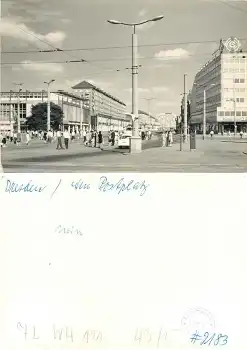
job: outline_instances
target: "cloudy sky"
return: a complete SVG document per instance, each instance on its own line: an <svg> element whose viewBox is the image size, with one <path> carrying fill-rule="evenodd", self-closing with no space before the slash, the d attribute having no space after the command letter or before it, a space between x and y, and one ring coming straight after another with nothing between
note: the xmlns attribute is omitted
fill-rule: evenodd
<svg viewBox="0 0 247 350"><path fill-rule="evenodd" d="M151 103L151 113L172 112L179 113L184 73L188 73L188 87L190 88L197 71L210 57L219 44L221 38L226 39L232 36L240 38L245 48L247 41L247 1L225 0L1 0L1 12L0 33L2 37L1 76L1 88L3 92L15 88L13 83L24 83L24 90L42 90L44 86L43 82L49 79L57 79L52 88L71 91L71 86L85 79L91 82L131 105L131 28L108 24L106 19L114 19L127 22L139 21L163 14L164 20L138 28L139 54L139 108L147 110L147 98L154 98ZM47 50L55 48L70 50L65 52L40 53L37 50ZM82 59L88 62L66 63L68 61Z"/></svg>

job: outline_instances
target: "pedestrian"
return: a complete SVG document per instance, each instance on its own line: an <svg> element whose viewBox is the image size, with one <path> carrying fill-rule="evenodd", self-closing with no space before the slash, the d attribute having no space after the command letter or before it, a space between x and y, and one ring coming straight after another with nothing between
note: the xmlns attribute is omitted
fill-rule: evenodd
<svg viewBox="0 0 247 350"><path fill-rule="evenodd" d="M98 141L99 147L103 152L103 136L101 131L99 131L98 136Z"/></svg>
<svg viewBox="0 0 247 350"><path fill-rule="evenodd" d="M19 146L21 142L21 134L19 131L17 134L17 146Z"/></svg>
<svg viewBox="0 0 247 350"><path fill-rule="evenodd" d="M47 142L50 143L52 142L53 134L51 130L49 130L47 134Z"/></svg>
<svg viewBox="0 0 247 350"><path fill-rule="evenodd" d="M241 129L240 133L240 137L242 140L243 136L243 131Z"/></svg>
<svg viewBox="0 0 247 350"><path fill-rule="evenodd" d="M82 134L83 138L83 143L86 144L86 142L87 136L86 138L87 134L87 133L85 129L84 129Z"/></svg>
<svg viewBox="0 0 247 350"><path fill-rule="evenodd" d="M87 131L86 136L86 141L85 145L88 146L90 145L91 135L90 131Z"/></svg>
<svg viewBox="0 0 247 350"><path fill-rule="evenodd" d="M72 142L75 141L75 131L73 130L71 134L71 140Z"/></svg>
<svg viewBox="0 0 247 350"><path fill-rule="evenodd" d="M66 150L67 148L68 150L68 147L70 135L68 131L69 130L65 130L63 133L64 141Z"/></svg>
<svg viewBox="0 0 247 350"><path fill-rule="evenodd" d="M26 145L29 145L30 139L30 135L28 131L26 133Z"/></svg>
<svg viewBox="0 0 247 350"><path fill-rule="evenodd" d="M47 132L44 132L43 137L44 143L47 143Z"/></svg>
<svg viewBox="0 0 247 350"><path fill-rule="evenodd" d="M114 129L111 134L111 141L113 147L115 144L115 134Z"/></svg>
<svg viewBox="0 0 247 350"><path fill-rule="evenodd" d="M168 146L171 147L173 142L173 135L171 130L169 130L168 135Z"/></svg>
<svg viewBox="0 0 247 350"><path fill-rule="evenodd" d="M17 144L17 134L16 130L13 134L13 138L14 144Z"/></svg>
<svg viewBox="0 0 247 350"><path fill-rule="evenodd" d="M162 133L162 143L163 147L166 147L167 145L167 131L166 131Z"/></svg>
<svg viewBox="0 0 247 350"><path fill-rule="evenodd" d="M2 147L6 147L7 140L6 139L6 135L5 134L1 135L1 137L2 141L1 139L1 145Z"/></svg>
<svg viewBox="0 0 247 350"><path fill-rule="evenodd" d="M212 129L210 132L211 139L213 139L214 131Z"/></svg>
<svg viewBox="0 0 247 350"><path fill-rule="evenodd" d="M58 150L60 149L64 149L62 145L62 135L60 130L58 130L56 134L57 141L57 145L56 149Z"/></svg>
<svg viewBox="0 0 247 350"><path fill-rule="evenodd" d="M10 142L13 142L13 131L11 131L10 134Z"/></svg>

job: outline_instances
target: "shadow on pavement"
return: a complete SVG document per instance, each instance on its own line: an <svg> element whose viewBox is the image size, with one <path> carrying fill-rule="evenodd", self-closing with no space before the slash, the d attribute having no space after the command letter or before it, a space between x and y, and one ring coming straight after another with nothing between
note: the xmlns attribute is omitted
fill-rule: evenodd
<svg viewBox="0 0 247 350"><path fill-rule="evenodd" d="M128 155L130 150L114 148L116 149L105 149L92 152L85 152L81 151L73 154L69 153L61 153L67 150L61 150L57 151L57 154L47 155L43 155L41 154L35 157L31 156L19 159L3 160L2 162L5 167L9 163L22 163L29 162L27 163L51 162L55 162L65 160L83 158L88 158L101 156L105 156L111 154L117 154ZM142 149L144 150L148 149L162 146L162 141L159 139L155 139L151 140L142 142Z"/></svg>

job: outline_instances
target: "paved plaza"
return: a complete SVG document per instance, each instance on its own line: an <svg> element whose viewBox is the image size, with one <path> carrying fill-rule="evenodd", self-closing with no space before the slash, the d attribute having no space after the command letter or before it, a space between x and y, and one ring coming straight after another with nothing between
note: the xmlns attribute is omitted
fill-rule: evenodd
<svg viewBox="0 0 247 350"><path fill-rule="evenodd" d="M240 140L239 137L230 139L219 136L215 136L213 140L207 139L203 141L201 136L197 136L196 145L196 150L190 150L189 143L183 144L183 149L181 152L179 143L175 143L172 147L162 147L159 140L146 141L142 154L129 154L128 150L120 150L107 145L102 152L99 148L90 148L86 147L79 142L71 143L69 150L56 150L56 144L45 144L39 141L33 141L29 146L23 145L19 147L12 145L2 149L2 163L4 172L20 172L22 173L29 172L33 173L46 172L52 173L57 172L63 173L76 172L178 172L206 172L210 173L221 172L247 172L247 139Z"/></svg>

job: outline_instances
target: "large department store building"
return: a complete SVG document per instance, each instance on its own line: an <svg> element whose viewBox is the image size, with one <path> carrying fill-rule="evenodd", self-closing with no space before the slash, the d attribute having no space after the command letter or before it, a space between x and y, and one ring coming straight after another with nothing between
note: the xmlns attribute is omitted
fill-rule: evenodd
<svg viewBox="0 0 247 350"><path fill-rule="evenodd" d="M21 129L26 130L25 123L26 119L31 116L31 110L32 106L43 102L47 102L48 96L47 92L44 91L38 92L23 91L19 92L9 91L11 92L1 92L0 115L0 131L11 131L15 128L18 114L18 104L20 107L20 113ZM73 94L62 91L50 92L50 101L60 106L64 113L63 127L67 126L71 130L79 131L81 123L83 128L90 127L89 108L88 102L80 97Z"/></svg>
<svg viewBox="0 0 247 350"><path fill-rule="evenodd" d="M204 101L204 89L206 92L206 103L205 103L207 131L214 130L215 132L234 131L234 125L236 122L237 130L247 131L247 52L243 52L240 49L236 52L228 52L222 40L219 49L213 54L213 58L204 65L196 75L191 92L191 123L198 131L202 131L203 125Z"/></svg>

